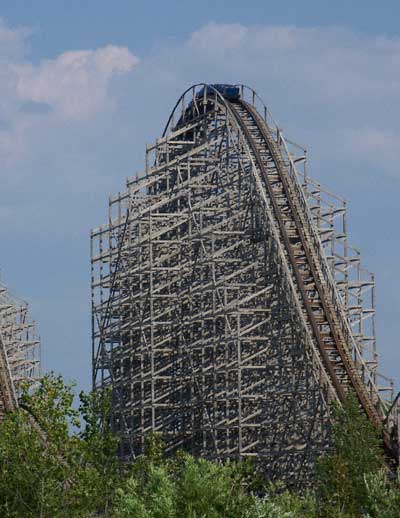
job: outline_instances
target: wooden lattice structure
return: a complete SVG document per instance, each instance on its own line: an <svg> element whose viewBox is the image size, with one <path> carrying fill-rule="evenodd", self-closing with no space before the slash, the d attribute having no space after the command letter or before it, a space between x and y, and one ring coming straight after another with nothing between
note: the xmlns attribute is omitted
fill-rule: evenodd
<svg viewBox="0 0 400 518"><path fill-rule="evenodd" d="M121 435L121 453L126 459L142 453L147 432L162 432L168 452L184 449L212 459L253 457L262 465L267 477L285 479L290 486L306 483L315 458L329 447L330 403L342 400L350 389L355 392L367 416L382 432L387 451L396 458L396 406L387 417L393 390L391 382L379 376L375 334L374 277L363 268L359 252L348 244L345 201L327 191L305 173L306 151L286 140L257 94L247 87L196 85L184 93L175 107L162 137L146 149L146 167L143 174L127 180L127 190L110 199L108 223L91 231L92 260L93 388L113 386L113 427Z"/></svg>
<svg viewBox="0 0 400 518"><path fill-rule="evenodd" d="M4 285L0 283L0 424L4 417L5 412L15 410L18 405L18 398L20 391L21 383L26 382L33 386L37 383L40 375L40 340L37 334L35 323L30 319L27 303L14 296Z"/></svg>

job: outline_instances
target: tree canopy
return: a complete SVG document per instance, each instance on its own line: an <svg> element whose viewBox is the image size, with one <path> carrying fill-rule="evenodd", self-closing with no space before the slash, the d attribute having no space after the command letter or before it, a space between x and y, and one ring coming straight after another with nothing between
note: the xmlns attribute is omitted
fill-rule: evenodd
<svg viewBox="0 0 400 518"><path fill-rule="evenodd" d="M51 374L43 378L34 394L25 386L19 410L8 414L0 428L0 516L15 518L47 517L52 518L98 517L135 518L335 518L400 518L400 493L397 483L389 479L377 432L361 412L354 396L350 395L344 405L335 407L333 411L333 450L318 460L312 490L298 494L285 490L282 484L262 486L252 466L245 463L228 462L224 464L196 458L182 451L170 458L164 457L161 439L156 435L148 435L146 454L127 465L123 465L118 458L118 441L109 428L110 397L108 393L80 394L78 407L74 406L74 385L65 383L62 378Z"/></svg>

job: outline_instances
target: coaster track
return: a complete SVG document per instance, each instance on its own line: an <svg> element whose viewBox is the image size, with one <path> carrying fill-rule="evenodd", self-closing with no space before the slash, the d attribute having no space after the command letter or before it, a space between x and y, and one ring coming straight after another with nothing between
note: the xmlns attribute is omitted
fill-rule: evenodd
<svg viewBox="0 0 400 518"><path fill-rule="evenodd" d="M346 211L342 207L325 209L309 205L315 189L309 192L305 174L302 183L297 167L306 157L296 156L255 91L242 86L225 89L204 84L192 86L178 100L162 137L146 149L146 173L127 182L128 190L110 199L109 223L92 231L93 355L93 388L112 385L114 396L114 428L122 436L122 455L129 458L142 452L148 431L162 432L168 452L183 448L195 454L217 459L255 457L262 464L268 478L286 480L289 486L307 484L315 458L329 447L330 408L333 401L342 402L349 390L353 390L370 421L381 430L388 457L398 463L398 406L391 404L379 382L373 322L365 332L361 321L374 315L374 310L362 307L362 293L375 285L370 279L351 279L349 271L360 258L348 256L348 246L342 256L334 251L329 258L324 243L344 240L336 236L333 224L327 231L323 223ZM349 303L356 292L357 304Z"/></svg>
<svg viewBox="0 0 400 518"><path fill-rule="evenodd" d="M307 225L293 186L290 186L290 178L286 171L280 152L268 128L251 105L238 100L235 107L232 103L229 107L235 116L248 142L266 188L280 232L280 238L284 244L285 252L296 282L297 292L302 304L324 365L331 379L340 400L344 399L346 391L350 385L355 390L366 413L374 424L380 423L380 417L360 377L352 360L345 336L346 323L340 312L334 308L331 302L333 289L324 278L320 267L321 255L315 250L311 236L306 236ZM267 171L268 164L274 164L274 170Z"/></svg>
<svg viewBox="0 0 400 518"><path fill-rule="evenodd" d="M295 187L288 174L279 149L268 127L254 108L249 104L239 99L230 104L229 107L246 137L270 199L289 263L296 281L297 294L300 298L325 368L334 386L338 399L343 402L350 387L356 393L362 407L372 423L382 430L384 446L388 455L398 463L398 445L392 443L390 433L383 427L386 418L382 408L376 405L379 399L379 389L373 384L368 386L359 374L360 370L359 363L367 370L365 363L353 338L344 312L341 307L331 277L325 279L320 266L324 259L316 241L307 231L311 225L302 209ZM268 169L268 164L274 164L274 170ZM354 361L352 357L352 349L357 355Z"/></svg>

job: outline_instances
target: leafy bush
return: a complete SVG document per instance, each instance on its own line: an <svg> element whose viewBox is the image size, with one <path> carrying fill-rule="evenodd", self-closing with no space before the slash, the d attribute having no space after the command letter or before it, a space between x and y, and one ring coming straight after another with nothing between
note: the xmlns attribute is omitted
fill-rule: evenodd
<svg viewBox="0 0 400 518"><path fill-rule="evenodd" d="M369 475L383 470L385 466L380 434L361 410L354 394L350 393L342 406L334 405L333 410L333 423L332 427L333 451L319 459L316 469L317 493L320 508L319 515L328 518L341 517L346 518L363 516L368 506L368 487L366 479Z"/></svg>
<svg viewBox="0 0 400 518"><path fill-rule="evenodd" d="M116 453L117 441L105 427L99 426L99 408L106 406L109 398L103 394L81 395L80 412L73 408L73 386L64 383L61 377L49 375L42 379L39 388L32 396L25 386L20 409L13 413L8 414L0 428L0 516L10 517L49 517L53 518L90 516L100 510L106 510L119 476L119 463ZM75 433L70 433L70 427L75 427Z"/></svg>
<svg viewBox="0 0 400 518"><path fill-rule="evenodd" d="M110 398L108 393L80 394L80 405L77 410L73 404L73 386L64 383L61 377L49 375L42 379L38 389L33 395L25 388L19 410L7 415L0 429L0 516L12 518L88 518L92 517L115 518L380 518L400 518L400 493L397 485L389 481L378 434L361 411L354 396L349 396L344 405L333 407L332 451L320 459L316 467L315 493L298 494L285 490L283 485L261 487L251 464L230 462L223 464L195 458L182 452L171 458L164 458L160 436L149 435L145 454L128 466L122 466L117 456L118 442L109 428Z"/></svg>

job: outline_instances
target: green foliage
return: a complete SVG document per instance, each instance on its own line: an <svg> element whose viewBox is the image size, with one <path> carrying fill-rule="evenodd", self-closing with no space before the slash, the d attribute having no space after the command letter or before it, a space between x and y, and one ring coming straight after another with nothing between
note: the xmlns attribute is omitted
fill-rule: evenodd
<svg viewBox="0 0 400 518"><path fill-rule="evenodd" d="M8 415L0 428L0 516L15 517L49 517L53 518L90 516L99 510L105 510L111 497L111 490L118 476L119 465L116 455L116 441L106 429L103 435L96 423L100 407L104 407L107 397L103 395L81 396L81 411L87 425L82 431L78 411L73 408L73 386L65 384L61 377L49 375L42 379L37 391L32 395L26 386L21 399L22 409ZM78 432L70 434L70 426L76 427Z"/></svg>
<svg viewBox="0 0 400 518"><path fill-rule="evenodd" d="M288 491L280 492L276 493L276 488L270 487L264 498L256 501L253 509L249 510L245 518L317 518L316 502L312 494L308 493L302 496Z"/></svg>
<svg viewBox="0 0 400 518"><path fill-rule="evenodd" d="M165 458L160 435L149 435L144 455L127 467L120 464L117 454L118 442L109 427L111 400L110 393L80 394L80 405L77 410L73 405L73 386L65 384L61 377L50 375L43 378L37 391L32 395L26 387L21 400L22 409L8 415L0 428L0 516L12 518L79 518L101 517L106 518L354 518L400 518L400 494L398 486L388 480L378 434L360 410L355 398L351 395L342 407L334 407L333 450L319 461L316 469L315 492L301 495L285 490L282 484L264 487L253 464L229 462L223 464L195 458L182 452L171 458Z"/></svg>
<svg viewBox="0 0 400 518"><path fill-rule="evenodd" d="M246 494L243 484L244 476L242 468L234 463L223 465L202 459L198 459L183 453L172 459L163 459L162 448L158 436L151 436L149 440L146 455L136 461L133 467L131 475L126 482L125 487L119 489L114 513L115 517L162 518L176 518L180 517L195 518L211 517L210 518L245 516L248 509L254 505L254 497Z"/></svg>
<svg viewBox="0 0 400 518"><path fill-rule="evenodd" d="M228 463L222 464L196 458L181 452L173 459L165 459L162 454L162 446L158 436L149 436L146 454L134 463L130 476L122 487L118 490L113 514L115 518L234 518L317 518L315 498L310 494L301 496L285 491L280 486L271 486L266 489L264 498L257 497L250 491L254 484L259 486L259 480L250 478L251 465L244 463Z"/></svg>
<svg viewBox="0 0 400 518"><path fill-rule="evenodd" d="M380 437L378 432L360 409L358 401L353 394L349 394L343 406L335 405L334 410L334 420L332 429L333 441L333 451L319 460L316 470L317 486L317 491L320 507L319 516L329 518L339 517L350 518L364 516L368 509L370 485L366 484L367 477L384 469L384 460Z"/></svg>
<svg viewBox="0 0 400 518"><path fill-rule="evenodd" d="M387 475L384 470L381 470L376 473L371 473L365 476L365 484L367 491L367 498L365 506L367 510L366 518L400 518L400 490L393 483L389 484L387 479Z"/></svg>

